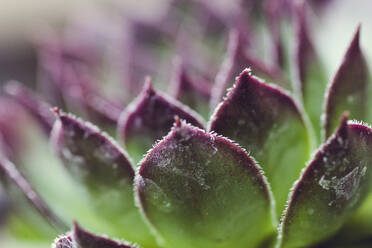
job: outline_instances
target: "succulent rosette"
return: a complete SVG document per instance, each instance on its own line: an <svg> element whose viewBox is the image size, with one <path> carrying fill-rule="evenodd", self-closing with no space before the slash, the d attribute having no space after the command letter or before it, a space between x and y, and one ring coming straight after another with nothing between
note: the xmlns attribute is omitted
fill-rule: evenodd
<svg viewBox="0 0 372 248"><path fill-rule="evenodd" d="M237 1L222 5L196 1L173 1L161 17L150 22L131 19L124 22L125 29L115 20L97 20L96 26L77 23L64 33L45 32L37 42L39 54L39 79L37 92L16 81L8 82L3 86L0 97L0 204L1 246L9 248L46 247L61 248L233 248L370 247L372 243L371 187L372 177L372 129L367 123L371 121L371 96L368 66L359 42L361 26L357 27L338 69L332 78L328 78L309 30L308 10L323 12L330 1L293 1L289 0ZM263 59L262 53L270 54L270 61Z"/></svg>

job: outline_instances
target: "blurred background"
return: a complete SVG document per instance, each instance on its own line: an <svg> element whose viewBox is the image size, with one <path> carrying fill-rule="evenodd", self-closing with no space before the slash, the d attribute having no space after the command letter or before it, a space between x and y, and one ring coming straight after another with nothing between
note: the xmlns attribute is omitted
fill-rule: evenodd
<svg viewBox="0 0 372 248"><path fill-rule="evenodd" d="M0 0L0 82L2 83L7 80L14 79L33 85L36 79L37 62L36 45L48 29L53 30L61 30L72 23L80 22L83 23L96 22L100 20L120 18L124 16L150 20L156 18L164 12L167 2L166 0L143 0L139 1L125 0L37 0L21 0L17 1L9 0ZM103 28L102 26L97 28L98 30ZM114 27L104 27L110 29Z"/></svg>
<svg viewBox="0 0 372 248"><path fill-rule="evenodd" d="M98 22L97 29L113 29L112 23L105 27L104 21L100 22L99 20L115 19L123 16L148 19L155 18L163 13L168 0L143 0L139 1L129 0L15 0L0 0L0 83L13 78L28 84L34 84L36 79L36 57L35 45L45 33L47 29L59 29L76 21L91 23ZM347 0L338 0L332 2L322 14L313 13L316 17L312 29L320 55L323 59L328 72L334 72L358 23L362 23L362 46L369 59L372 55L372 18L370 14L372 7L372 1L368 0L351 1ZM234 2L231 0L217 0L216 3L228 4Z"/></svg>

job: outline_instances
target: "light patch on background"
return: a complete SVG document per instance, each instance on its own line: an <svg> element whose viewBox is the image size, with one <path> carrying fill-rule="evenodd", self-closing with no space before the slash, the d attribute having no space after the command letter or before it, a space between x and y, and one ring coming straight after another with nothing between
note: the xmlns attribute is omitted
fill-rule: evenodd
<svg viewBox="0 0 372 248"><path fill-rule="evenodd" d="M67 20L75 16L85 17L90 13L100 11L109 13L113 15L124 15L142 17L151 17L155 16L163 10L167 0L142 0L138 1L126 0L0 0L0 47L11 48L12 46L21 45L32 37L33 33L45 26L57 26L64 23Z"/></svg>
<svg viewBox="0 0 372 248"><path fill-rule="evenodd" d="M356 1L340 0L333 1L324 18L318 20L312 28L312 30L316 36L317 47L319 48L319 53L325 64L330 75L334 74L341 62L346 50L349 45L356 30L358 24L362 23L361 34L361 47L365 53L368 61L372 63L372 15L371 17L372 4L372 0L360 0Z"/></svg>

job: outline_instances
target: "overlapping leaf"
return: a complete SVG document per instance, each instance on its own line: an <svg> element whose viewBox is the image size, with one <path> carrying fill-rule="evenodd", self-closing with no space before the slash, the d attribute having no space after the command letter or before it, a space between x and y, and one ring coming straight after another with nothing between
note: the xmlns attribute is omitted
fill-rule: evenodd
<svg viewBox="0 0 372 248"><path fill-rule="evenodd" d="M259 163L265 172L272 187L273 192L277 205L277 213L279 217L283 210L291 187L293 183L298 177L308 158L310 150L310 142L306 127L300 112L292 98L280 89L264 83L254 76L251 76L249 70L245 70L240 75L234 87L228 94L226 98L223 102L217 109L211 119L210 130L230 138L235 141L247 150Z"/></svg>
<svg viewBox="0 0 372 248"><path fill-rule="evenodd" d="M153 246L155 242L141 218L137 208L135 207L132 187L134 176L134 170L124 151L110 138L90 123L84 122L72 116L55 109L58 119L54 127L51 140L53 145L70 173L76 180L84 185L90 194L91 200L101 215L104 215L106 219L124 234L126 238L144 245Z"/></svg>
<svg viewBox="0 0 372 248"><path fill-rule="evenodd" d="M183 247L214 248L242 247L249 246L254 247L264 241L273 230L272 201L270 190L259 168L251 157L242 149L225 138L201 130L177 119L172 131L149 152L142 162L136 183L138 198L143 213L154 228L165 241L165 247Z"/></svg>
<svg viewBox="0 0 372 248"><path fill-rule="evenodd" d="M295 185L282 221L280 231L280 239L277 247L289 248L296 247L306 247L324 240L335 234L345 222L355 211L364 199L371 188L372 184L372 160L370 155L372 151L372 129L356 122L347 122L347 118L344 117L336 133L328 139L326 143L317 152L298 181Z"/></svg>

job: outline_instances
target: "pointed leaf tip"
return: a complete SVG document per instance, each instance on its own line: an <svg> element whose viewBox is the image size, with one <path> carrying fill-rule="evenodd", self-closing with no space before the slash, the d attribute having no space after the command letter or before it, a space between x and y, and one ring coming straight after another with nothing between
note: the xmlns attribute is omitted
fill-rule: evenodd
<svg viewBox="0 0 372 248"><path fill-rule="evenodd" d="M284 209L289 191L293 183L298 177L309 155L310 143L306 128L301 114L293 99L283 91L276 87L266 84L250 74L250 70L244 70L240 75L236 83L220 106L216 110L212 116L209 130L230 138L235 141L248 151L259 163L262 167L272 187L273 193L276 200L278 217ZM285 182L281 179L285 177ZM291 149L287 148L291 145Z"/></svg>
<svg viewBox="0 0 372 248"><path fill-rule="evenodd" d="M372 129L361 124L347 121L347 115L343 115L342 120L335 134L331 136L315 155L295 185L290 197L287 209L284 213L283 219L280 230L280 241L277 247L307 247L326 239L333 235L346 221L353 214L370 190L370 186L372 182L372 159L370 155L372 151Z"/></svg>
<svg viewBox="0 0 372 248"><path fill-rule="evenodd" d="M225 138L209 133L177 119L176 123L171 132L158 143L147 155L141 163L140 169L136 179L136 186L138 201L145 216L169 247L178 247L182 248L191 247L199 248L212 247L235 247L254 246L262 242L273 229L272 220L272 200L270 190L259 168L244 150Z"/></svg>
<svg viewBox="0 0 372 248"><path fill-rule="evenodd" d="M145 87L140 95L121 115L118 125L118 133L122 138L127 149L135 161L139 161L149 148L150 149L155 142L160 139L168 133L172 126L174 121L174 116L177 115L181 118L194 125L203 128L203 120L199 115L180 103L157 92L152 88L150 83L146 83Z"/></svg>
<svg viewBox="0 0 372 248"><path fill-rule="evenodd" d="M327 138L334 132L337 127L341 117L341 115L344 111L348 111L350 113L350 117L359 120L366 120L367 116L368 68L362 51L359 44L360 28L361 26L359 25L341 64L331 82L327 92L326 100L324 110L325 108L324 129L324 137Z"/></svg>
<svg viewBox="0 0 372 248"><path fill-rule="evenodd" d="M98 236L91 233L87 231L82 228L75 222L74 225L72 237L74 248L135 248L135 246L126 245L110 239L102 236Z"/></svg>

